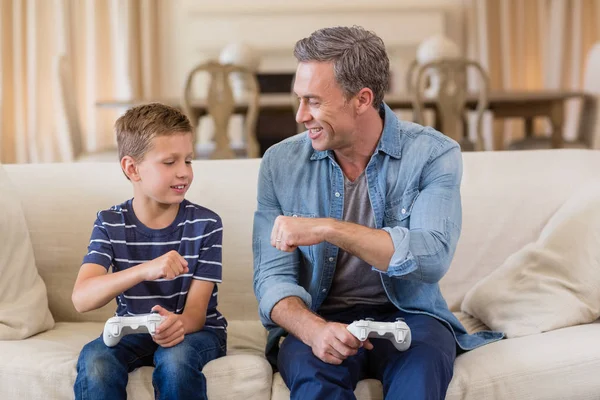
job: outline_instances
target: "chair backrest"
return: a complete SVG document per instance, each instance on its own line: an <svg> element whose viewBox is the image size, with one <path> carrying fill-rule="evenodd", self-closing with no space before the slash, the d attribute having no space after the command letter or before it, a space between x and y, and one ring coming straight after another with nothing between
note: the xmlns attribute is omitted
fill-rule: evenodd
<svg viewBox="0 0 600 400"><path fill-rule="evenodd" d="M56 57L54 68L58 80L59 100L62 104L63 110L65 117L68 133L68 140L71 150L73 159L77 159L84 151L81 126L79 120L78 110L76 96L76 90L72 71L68 57L64 54Z"/></svg>
<svg viewBox="0 0 600 400"><path fill-rule="evenodd" d="M228 133L229 122L232 115L239 110L245 110L244 138L247 156L251 158L260 157L260 150L256 135L256 126L259 108L259 85L255 74L244 67L230 64L221 64L214 61L210 61L197 66L189 73L185 84L182 107L195 128L201 115L193 103L192 83L195 75L202 72L208 73L210 78L207 95L205 101L206 112L213 118L215 133L213 139L215 143L215 149L211 155L212 159L234 158L235 154L231 148ZM244 80L245 86L244 100L236 103L230 81L233 77Z"/></svg>
<svg viewBox="0 0 600 400"><path fill-rule="evenodd" d="M411 62L407 69L405 80L406 92L412 95L414 94L415 86L415 80L416 76L417 68L419 65L417 60L416 59L412 61Z"/></svg>
<svg viewBox="0 0 600 400"><path fill-rule="evenodd" d="M422 65L418 69L414 87L413 104L416 121L422 124L424 119L425 100L431 100L435 102L441 121L441 132L460 143L463 150L483 150L482 119L488 104L488 76L478 62L464 59L441 59ZM470 68L476 72L479 82L477 93L476 122L477 141L474 146L465 134L464 124L467 98L471 93L467 88L467 74ZM429 81L430 87L425 86L425 81Z"/></svg>
<svg viewBox="0 0 600 400"><path fill-rule="evenodd" d="M591 96L584 104L580 115L579 136L580 140L586 144L589 148L600 149L600 110L597 109L600 107L600 42L597 42L590 50L587 55L583 83L583 90Z"/></svg>

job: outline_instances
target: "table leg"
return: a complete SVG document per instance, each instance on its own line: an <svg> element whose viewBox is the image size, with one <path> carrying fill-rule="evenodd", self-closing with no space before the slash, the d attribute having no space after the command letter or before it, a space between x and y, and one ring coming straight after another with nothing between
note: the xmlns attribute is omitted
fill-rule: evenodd
<svg viewBox="0 0 600 400"><path fill-rule="evenodd" d="M552 148L563 148L563 136L564 114L564 102L561 100L552 102L550 110L550 120L552 127Z"/></svg>
<svg viewBox="0 0 600 400"><path fill-rule="evenodd" d="M504 119L500 120L493 118L492 121L492 150L497 151L505 150L504 145L504 134L505 126Z"/></svg>
<svg viewBox="0 0 600 400"><path fill-rule="evenodd" d="M533 137L534 135L534 121L533 117L526 117L524 123L524 130L525 128L524 135L526 137Z"/></svg>

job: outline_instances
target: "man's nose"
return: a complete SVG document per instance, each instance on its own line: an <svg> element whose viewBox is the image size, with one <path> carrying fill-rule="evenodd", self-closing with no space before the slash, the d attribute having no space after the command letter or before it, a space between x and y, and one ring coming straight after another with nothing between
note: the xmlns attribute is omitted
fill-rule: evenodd
<svg viewBox="0 0 600 400"><path fill-rule="evenodd" d="M307 122L311 120L312 116L305 101L300 100L299 105L296 115L296 121L298 124L302 124Z"/></svg>

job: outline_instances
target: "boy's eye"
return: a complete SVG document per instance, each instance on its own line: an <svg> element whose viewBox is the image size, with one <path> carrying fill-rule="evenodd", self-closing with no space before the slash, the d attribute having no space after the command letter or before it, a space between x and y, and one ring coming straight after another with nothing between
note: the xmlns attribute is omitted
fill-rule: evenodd
<svg viewBox="0 0 600 400"><path fill-rule="evenodd" d="M186 162L185 160L186 164L190 164L193 162L190 160L186 160Z"/></svg>
<svg viewBox="0 0 600 400"><path fill-rule="evenodd" d="M173 165L174 163L174 161L165 161L164 164L169 165Z"/></svg>

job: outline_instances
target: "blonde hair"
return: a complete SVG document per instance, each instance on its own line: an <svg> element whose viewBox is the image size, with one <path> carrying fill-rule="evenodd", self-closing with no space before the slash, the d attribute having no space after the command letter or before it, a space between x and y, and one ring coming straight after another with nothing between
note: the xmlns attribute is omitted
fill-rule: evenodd
<svg viewBox="0 0 600 400"><path fill-rule="evenodd" d="M152 103L134 107L125 112L115 123L114 129L116 134L119 157L120 160L125 156L130 156L137 161L141 161L151 148L152 140L158 136L167 136L175 134L189 133L192 134L193 130L189 120L186 115L173 107L158 103Z"/></svg>

